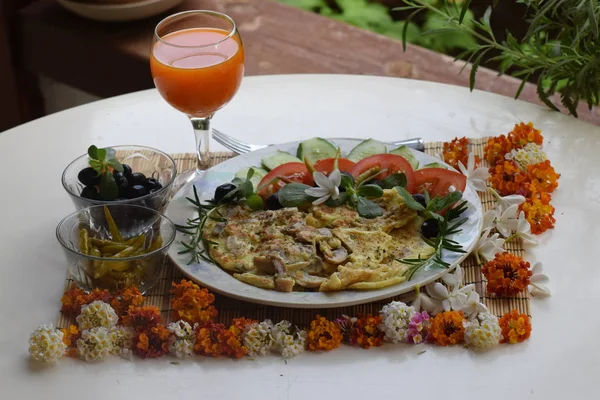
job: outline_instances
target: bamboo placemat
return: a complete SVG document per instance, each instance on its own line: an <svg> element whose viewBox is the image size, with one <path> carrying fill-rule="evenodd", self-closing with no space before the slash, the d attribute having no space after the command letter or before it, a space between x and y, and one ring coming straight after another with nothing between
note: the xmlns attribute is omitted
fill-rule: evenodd
<svg viewBox="0 0 600 400"><path fill-rule="evenodd" d="M214 293L216 299L214 305L219 311L218 321L227 324L234 318L243 316L259 320L270 319L276 322L285 319L299 326L307 326L314 317L319 314L331 319L344 315L353 316L366 313L377 314L383 306L393 300L406 300L406 295L396 297L361 305L337 308L317 309L297 309L268 306L245 302ZM461 265L464 270L465 284L475 284L482 301L489 308L490 312L500 317L505 313L515 309L530 316L529 292L525 291L516 296L508 298L495 298L487 295L485 279L473 256L469 256ZM166 322L171 322L170 296L169 292L172 281L179 281L185 277L169 259L167 265L157 285L146 294L145 305L153 305L159 307ZM188 153L172 154L177 164L179 173L195 167L195 154ZM475 155L480 156L484 166L483 149L488 139L471 139L471 150ZM524 252L521 239L506 244L505 248L508 252L522 257ZM432 142L426 144L426 153L432 155L441 154L443 147L443 142ZM71 316L59 312L57 327L64 328L76 322ZM494 207L495 203L491 195L485 193L480 195L484 212ZM234 156L232 152L213 153L212 166L222 162ZM71 277L67 275L65 289L69 289L75 285Z"/></svg>

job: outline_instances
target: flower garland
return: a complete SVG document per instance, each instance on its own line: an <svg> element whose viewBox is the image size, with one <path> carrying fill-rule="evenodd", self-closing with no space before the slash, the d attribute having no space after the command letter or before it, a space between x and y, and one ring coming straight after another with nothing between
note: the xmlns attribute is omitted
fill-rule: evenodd
<svg viewBox="0 0 600 400"><path fill-rule="evenodd" d="M531 333L531 324L528 316L513 309L499 318L489 313L472 284L464 286L462 268L458 265L454 272L417 290L410 304L394 301L383 306L378 315L342 316L332 321L318 314L305 331L285 320L275 323L270 320L258 321L243 317L234 319L229 326L215 321L218 315L213 294L188 280L172 283L171 292L172 323L165 325L160 310L156 307L144 305L144 296L133 286L113 293L97 289L87 293L77 287L67 290L61 298L61 311L74 317L77 324L63 329L55 329L50 325L42 325L30 335L29 352L33 359L46 362L56 362L65 355L89 361L101 360L111 354L130 359L135 355L141 358L157 358L169 354L180 359L196 355L237 359L246 356L255 357L274 353L289 359L306 350L315 352L332 351L344 343L366 349L390 343L418 344L423 343L445 346L461 344L478 351L489 349L501 343L514 344L527 340ZM542 263L536 263L533 268L523 259L504 251L505 243L518 239L531 243L537 242L534 236L554 226L554 209L550 204L551 194L557 187L559 177L541 149L543 137L531 124L520 123L507 135L489 139L484 158L491 168L479 167L481 161L468 151L469 143L465 137L444 144L443 159L461 171L478 191L489 190L496 202L496 208L485 213L483 232L474 249L474 254L487 281L487 293L495 297L513 296L527 289L536 297L549 296L551 291L543 284L549 278L541 273ZM488 181L493 188L485 188Z"/></svg>

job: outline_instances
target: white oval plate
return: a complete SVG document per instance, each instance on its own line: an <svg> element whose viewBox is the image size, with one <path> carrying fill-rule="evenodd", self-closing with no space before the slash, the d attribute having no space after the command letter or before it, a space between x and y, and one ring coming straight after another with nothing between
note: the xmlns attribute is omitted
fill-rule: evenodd
<svg viewBox="0 0 600 400"><path fill-rule="evenodd" d="M329 293L319 292L294 292L286 293L258 288L239 281L216 265L206 262L188 264L190 254L177 254L183 248L179 242L187 237L178 231L176 239L169 251L169 256L185 275L197 282L221 294L246 301L269 305L297 308L323 308L338 307L366 303L391 297L411 291L417 286L422 286L439 278L454 269L456 265L462 261L475 245L481 232L482 216L482 206L478 195L471 185L467 185L463 198L469 202L469 207L464 215L469 219L462 227L462 232L448 237L459 243L467 253L443 252L442 259L452 265L449 269L425 269L418 272L410 280L388 287L376 290L364 291L350 290ZM232 180L236 172L244 167L259 166L263 156L279 149L295 155L299 142L289 142L235 157L213 167L186 185L176 194L166 210L166 215L177 224L185 224L186 219L196 217L194 208L185 198L193 196L193 185L195 185L201 200L211 199L217 186ZM360 141L349 139L329 139L338 147L346 154ZM421 165L441 161L433 157L417 151L413 151Z"/></svg>

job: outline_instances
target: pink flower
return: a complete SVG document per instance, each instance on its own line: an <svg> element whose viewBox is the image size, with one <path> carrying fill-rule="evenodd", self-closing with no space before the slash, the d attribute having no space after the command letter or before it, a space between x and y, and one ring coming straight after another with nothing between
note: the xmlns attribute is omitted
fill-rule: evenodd
<svg viewBox="0 0 600 400"><path fill-rule="evenodd" d="M407 334L407 342L411 344L418 344L424 342L426 338L429 325L430 317L426 310L422 312L416 312L412 317L409 323Z"/></svg>

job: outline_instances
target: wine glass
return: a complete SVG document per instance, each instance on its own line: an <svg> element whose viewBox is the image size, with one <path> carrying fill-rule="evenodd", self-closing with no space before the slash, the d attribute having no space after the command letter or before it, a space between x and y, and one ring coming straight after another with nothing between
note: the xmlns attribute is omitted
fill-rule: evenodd
<svg viewBox="0 0 600 400"><path fill-rule="evenodd" d="M233 98L241 83L244 73L244 53L242 41L234 21L227 15L213 11L199 10L181 12L165 18L156 26L150 59L151 71L155 85L161 95L170 105L188 116L195 131L197 160L197 171L203 171L210 166L209 144L211 119L215 112L223 107Z"/></svg>

